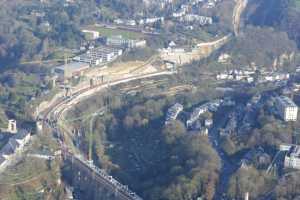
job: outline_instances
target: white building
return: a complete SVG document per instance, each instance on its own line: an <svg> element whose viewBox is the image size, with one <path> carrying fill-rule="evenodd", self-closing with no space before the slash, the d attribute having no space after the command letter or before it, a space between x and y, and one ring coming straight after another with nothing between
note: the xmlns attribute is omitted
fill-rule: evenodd
<svg viewBox="0 0 300 200"><path fill-rule="evenodd" d="M93 66L102 64L113 61L114 60L119 56L122 55L123 51L120 49L113 48L107 47L99 47L92 49L88 50L85 54L80 55L73 58L74 61L87 63Z"/></svg>
<svg viewBox="0 0 300 200"><path fill-rule="evenodd" d="M198 120L200 116L208 111L208 109L206 105L201 105L203 106L200 106L194 109L186 123L187 127L189 127Z"/></svg>
<svg viewBox="0 0 300 200"><path fill-rule="evenodd" d="M123 38L121 35L116 35L118 36L107 37L106 40L106 45L113 46L118 46L128 48L142 48L146 46L146 40L135 40Z"/></svg>
<svg viewBox="0 0 300 200"><path fill-rule="evenodd" d="M298 110L298 106L289 98L284 96L279 96L281 97L277 97L276 100L275 104L278 112L281 117L284 121L296 121L297 119Z"/></svg>
<svg viewBox="0 0 300 200"><path fill-rule="evenodd" d="M289 168L300 169L300 146L294 145L290 145L290 146L285 157L284 162L284 166L285 168Z"/></svg>
<svg viewBox="0 0 300 200"><path fill-rule="evenodd" d="M82 30L82 32L88 34L92 36L90 37L94 40L99 38L100 37L100 33L98 31L88 30Z"/></svg>
<svg viewBox="0 0 300 200"><path fill-rule="evenodd" d="M183 106L181 104L177 103L175 104L171 107L169 108L167 112L165 124L166 124L173 120L177 120L176 119L180 113L181 112L183 111Z"/></svg>

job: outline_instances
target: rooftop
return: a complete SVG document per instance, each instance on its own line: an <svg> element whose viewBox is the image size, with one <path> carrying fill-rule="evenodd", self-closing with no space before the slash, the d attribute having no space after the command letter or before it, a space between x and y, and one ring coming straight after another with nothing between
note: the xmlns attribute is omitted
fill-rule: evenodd
<svg viewBox="0 0 300 200"><path fill-rule="evenodd" d="M6 144L0 151L0 161L2 156L3 158L3 155L10 155L14 153L15 151L20 145L18 141L23 139L31 132L29 132L25 130L20 130L18 133L9 138L9 140Z"/></svg>
<svg viewBox="0 0 300 200"><path fill-rule="evenodd" d="M292 146L291 146L290 150L289 150L287 155L290 157L295 157L300 158L300 146L294 145Z"/></svg>
<svg viewBox="0 0 300 200"><path fill-rule="evenodd" d="M81 70L82 68L86 68L89 66L85 63L79 62L72 62L70 63L56 67L56 69L67 70L73 70L71 71Z"/></svg>
<svg viewBox="0 0 300 200"><path fill-rule="evenodd" d="M277 98L278 101L286 107L297 107L297 105L289 98L285 96L281 96Z"/></svg>

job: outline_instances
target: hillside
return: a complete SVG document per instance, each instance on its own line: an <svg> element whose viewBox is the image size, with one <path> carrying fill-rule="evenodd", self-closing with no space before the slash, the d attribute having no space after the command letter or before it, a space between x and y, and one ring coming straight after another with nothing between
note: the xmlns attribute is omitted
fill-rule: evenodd
<svg viewBox="0 0 300 200"><path fill-rule="evenodd" d="M247 24L250 24L258 26L270 26L278 30L287 32L290 38L297 42L298 47L300 47L300 20L299 22L300 14L300 0L252 0L249 4L247 11Z"/></svg>

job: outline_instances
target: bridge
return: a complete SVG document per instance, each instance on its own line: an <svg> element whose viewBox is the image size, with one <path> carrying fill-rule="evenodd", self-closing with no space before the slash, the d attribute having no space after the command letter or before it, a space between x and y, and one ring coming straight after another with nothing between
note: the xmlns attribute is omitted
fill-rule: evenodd
<svg viewBox="0 0 300 200"><path fill-rule="evenodd" d="M128 186L122 184L114 178L106 173L105 171L101 169L96 166L91 162L78 155L74 155L74 154L68 151L63 151L62 154L63 159L65 162L69 162L73 165L77 166L83 174L84 172L91 175L90 179L91 178L95 181L100 185L108 190L113 191L117 199L124 200L142 200L142 198L140 197L128 188Z"/></svg>
<svg viewBox="0 0 300 200"><path fill-rule="evenodd" d="M142 200L142 198L137 195L126 186L122 184L103 170L94 165L92 162L85 158L84 158L74 147L72 153L70 149L74 146L70 145L66 151L65 145L66 146L71 143L66 140L66 136L72 134L67 127L60 125L59 122L64 122L63 117L66 112L80 102L84 100L98 92L108 87L121 84L126 82L165 75L171 75L177 72L175 71L162 71L153 73L144 74L116 80L111 82L100 83L96 85L92 85L90 86L75 92L71 96L58 98L57 100L49 104L47 108L43 110L39 110L38 114L44 125L48 126L53 132L59 134L58 140L62 147L62 156L64 163L69 163L72 167L76 167L77 170L85 174L85 177L94 182L96 186L95 191L99 188L105 188L110 192L115 194L117 200ZM88 199L98 199L93 196ZM90 185L88 181L86 185Z"/></svg>

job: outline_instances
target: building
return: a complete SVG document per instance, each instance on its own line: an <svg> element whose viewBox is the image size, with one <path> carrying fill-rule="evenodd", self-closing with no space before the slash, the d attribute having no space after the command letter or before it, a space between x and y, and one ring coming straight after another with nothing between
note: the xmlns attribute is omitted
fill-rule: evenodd
<svg viewBox="0 0 300 200"><path fill-rule="evenodd" d="M72 62L70 63L56 67L55 68L54 70L58 77L58 79L62 80L69 79L76 76L81 76L88 68L89 70L90 65L88 63L80 62Z"/></svg>
<svg viewBox="0 0 300 200"><path fill-rule="evenodd" d="M286 156L285 154L284 165L285 168L289 168L300 169L300 146L296 145L290 145L290 148L288 150Z"/></svg>
<svg viewBox="0 0 300 200"><path fill-rule="evenodd" d="M88 30L82 30L82 32L86 34L91 35L91 39L95 40L99 38L100 37L100 33L98 31Z"/></svg>
<svg viewBox="0 0 300 200"><path fill-rule="evenodd" d="M183 106L181 104L177 103L175 104L171 107L169 108L167 112L165 124L168 124L170 121L175 120L176 120L176 119L180 113L181 112L183 111Z"/></svg>
<svg viewBox="0 0 300 200"><path fill-rule="evenodd" d="M110 62L114 60L119 56L123 54L123 51L120 49L103 46L99 46L101 47L94 48L89 50L84 54L74 57L73 60L79 62L87 63L91 65L92 66L96 66L102 64L106 64L104 63Z"/></svg>
<svg viewBox="0 0 300 200"><path fill-rule="evenodd" d="M107 37L106 40L106 45L113 46L117 46L125 48L142 48L146 46L146 40L136 40L123 38L121 35L116 35L118 36Z"/></svg>
<svg viewBox="0 0 300 200"><path fill-rule="evenodd" d="M0 169L3 170L9 163L9 162L13 160L15 155L23 150L24 146L29 142L31 137L31 133L25 130L20 130L20 131L11 137L7 143L0 151Z"/></svg>
<svg viewBox="0 0 300 200"><path fill-rule="evenodd" d="M206 105L201 105L203 106L200 106L194 109L190 116L189 121L188 119L186 123L187 127L189 127L198 120L200 116L208 111L208 109Z"/></svg>
<svg viewBox="0 0 300 200"><path fill-rule="evenodd" d="M279 114L284 121L296 121L297 119L298 110L298 106L289 98L284 96L279 96L281 97L277 97L275 103L277 110Z"/></svg>
<svg viewBox="0 0 300 200"><path fill-rule="evenodd" d="M211 127L213 124L213 119L205 119L204 123L205 127Z"/></svg>

